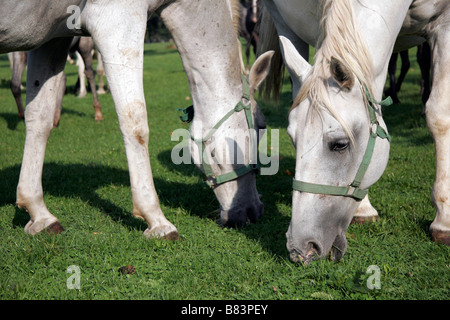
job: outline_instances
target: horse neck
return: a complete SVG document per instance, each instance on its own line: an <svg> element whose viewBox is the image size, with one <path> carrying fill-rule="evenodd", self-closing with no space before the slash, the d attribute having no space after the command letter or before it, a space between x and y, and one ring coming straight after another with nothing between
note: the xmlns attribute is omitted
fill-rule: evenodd
<svg viewBox="0 0 450 320"><path fill-rule="evenodd" d="M385 82L388 65L397 36L401 28L403 21L413 0L392 1L390 0L371 1L365 4L360 1L354 1L354 10L358 23L361 27L361 34L366 43L367 48L373 64L373 73L374 77L373 90L377 99L381 98L383 89Z"/></svg>
<svg viewBox="0 0 450 320"><path fill-rule="evenodd" d="M230 3L226 1L214 1L212 5L205 5L203 1L195 4L189 1L177 1L162 11L161 16L173 36L182 60L189 82L192 100L195 111L195 122L214 124L239 101L242 95L241 72L241 58L238 39L233 23Z"/></svg>

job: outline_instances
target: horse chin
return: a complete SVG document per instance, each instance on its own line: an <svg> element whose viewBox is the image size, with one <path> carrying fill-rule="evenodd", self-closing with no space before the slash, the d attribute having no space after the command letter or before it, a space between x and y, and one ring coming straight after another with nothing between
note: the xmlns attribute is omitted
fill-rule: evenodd
<svg viewBox="0 0 450 320"><path fill-rule="evenodd" d="M337 236L331 248L330 253L330 260L337 262L341 260L345 253L347 249L347 240L345 234L343 234Z"/></svg>
<svg viewBox="0 0 450 320"><path fill-rule="evenodd" d="M322 246L313 242L309 242L304 250L299 249L289 241L289 235L287 234L288 237L287 248L290 254L291 261L305 265L309 265L313 261L328 257L329 256L330 260L336 262L340 261L344 255L346 251L347 247L347 242L346 238L344 234L337 235L332 244L329 248L325 248Z"/></svg>

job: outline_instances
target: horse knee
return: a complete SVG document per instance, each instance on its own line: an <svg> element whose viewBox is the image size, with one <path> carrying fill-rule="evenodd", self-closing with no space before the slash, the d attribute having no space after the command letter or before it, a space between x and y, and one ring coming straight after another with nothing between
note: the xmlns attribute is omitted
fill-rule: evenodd
<svg viewBox="0 0 450 320"><path fill-rule="evenodd" d="M145 103L138 101L129 104L124 108L123 112L118 113L119 115L119 119L122 132L131 140L133 139L141 145L148 145L149 130L148 126L146 109L145 108Z"/></svg>

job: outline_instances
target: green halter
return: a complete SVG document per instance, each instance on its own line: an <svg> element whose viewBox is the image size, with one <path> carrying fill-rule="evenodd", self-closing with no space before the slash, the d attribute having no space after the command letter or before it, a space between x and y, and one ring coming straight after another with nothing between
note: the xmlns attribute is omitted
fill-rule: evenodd
<svg viewBox="0 0 450 320"><path fill-rule="evenodd" d="M377 137L391 141L391 136L380 126L376 117L374 104L377 104L381 106L388 106L392 104L392 99L389 97L382 101L377 101L372 98L366 87L364 87L365 95L368 102L368 107L370 122L370 134L368 144L360 166L352 183L347 186L334 186L309 183L293 179L293 189L298 191L318 194L351 197L359 201L363 199L368 194L368 189L361 189L360 186L361 182L370 163L373 153L375 142Z"/></svg>
<svg viewBox="0 0 450 320"><path fill-rule="evenodd" d="M249 85L246 76L241 74L243 90L242 99L237 103L235 107L222 117L202 139L196 139L190 135L190 137L197 145L201 151L203 168L206 175L205 183L212 188L224 183L238 178L250 172L258 170L258 164L253 164L250 160L248 164L228 173L219 175L215 175L209 163L208 157L204 151L206 150L206 143L221 125L236 112L244 110L249 129L253 129L253 122L251 108ZM188 122L192 121L194 114L194 110L193 105L185 109L177 109L178 111L182 111L185 113L179 118L184 122ZM250 130L250 150L252 150L252 144L254 141L254 134L253 130Z"/></svg>

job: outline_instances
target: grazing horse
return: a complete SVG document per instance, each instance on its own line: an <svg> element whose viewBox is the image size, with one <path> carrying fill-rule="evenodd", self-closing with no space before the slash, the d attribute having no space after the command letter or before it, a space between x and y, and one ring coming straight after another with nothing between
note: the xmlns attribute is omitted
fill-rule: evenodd
<svg viewBox="0 0 450 320"><path fill-rule="evenodd" d="M446 0L429 1L421 0L378 1L356 0L265 0L266 16L260 28L260 39L261 51L269 48L261 42L278 44L277 32L280 38L282 54L293 83L293 104L289 116L288 132L296 149L296 167L293 188L292 218L287 234L287 247L292 260L307 263L314 259L327 256L331 250L333 259L339 260L346 251L347 244L345 233L357 209L359 217L376 217L377 212L370 204L367 195L368 188L377 181L385 169L389 156L389 136L382 116L381 107L390 101L381 101L389 60L393 51L399 51L416 46L427 40L431 47L433 64L432 90L426 105L426 121L435 143L437 165L432 197L436 211L436 216L430 227L432 239L437 242L450 244L450 17L450 2ZM311 66L308 62L308 44L316 47L315 63ZM275 70L280 70L280 65L274 57ZM274 23L265 23L268 18L268 12Z"/></svg>
<svg viewBox="0 0 450 320"><path fill-rule="evenodd" d="M125 147L129 170L133 205L133 215L146 221L148 227L144 232L144 236L171 239L179 238L177 228L168 221L161 210L153 179L149 157L149 131L143 81L144 40L147 20L153 12L159 13L175 40L189 82L195 113L191 128L191 135L200 139L223 119L224 124L215 130L215 136L235 141L235 147L245 151L245 141L234 139L236 129L249 131L249 123L253 123L256 129L263 121L255 103L243 89L247 87L242 80L242 58L233 14L238 7L234 1L143 0L129 1L124 0L112 1L105 0L25 1L19 7L16 0L0 0L0 52L29 51L27 79L27 105L25 113L26 135L23 158L17 190L17 204L28 211L31 220L25 226L26 232L32 235L45 230L54 234L64 230L58 220L47 208L43 199L42 172L47 141L53 126L53 117L57 104L57 96L63 87L63 72L68 52L73 36L91 36L102 56L105 72L114 103ZM261 216L263 209L256 187L255 172L240 164L225 164L209 163L209 168L212 172L211 178L223 175L233 175L232 179L211 185L220 205L223 225L244 225L248 220L254 221ZM265 66L270 65L270 57L266 57L254 72L260 80L264 75ZM212 150L208 139L203 155L212 158L211 153L220 149ZM226 120L222 118L231 110L236 110ZM250 112L252 122L247 116Z"/></svg>

